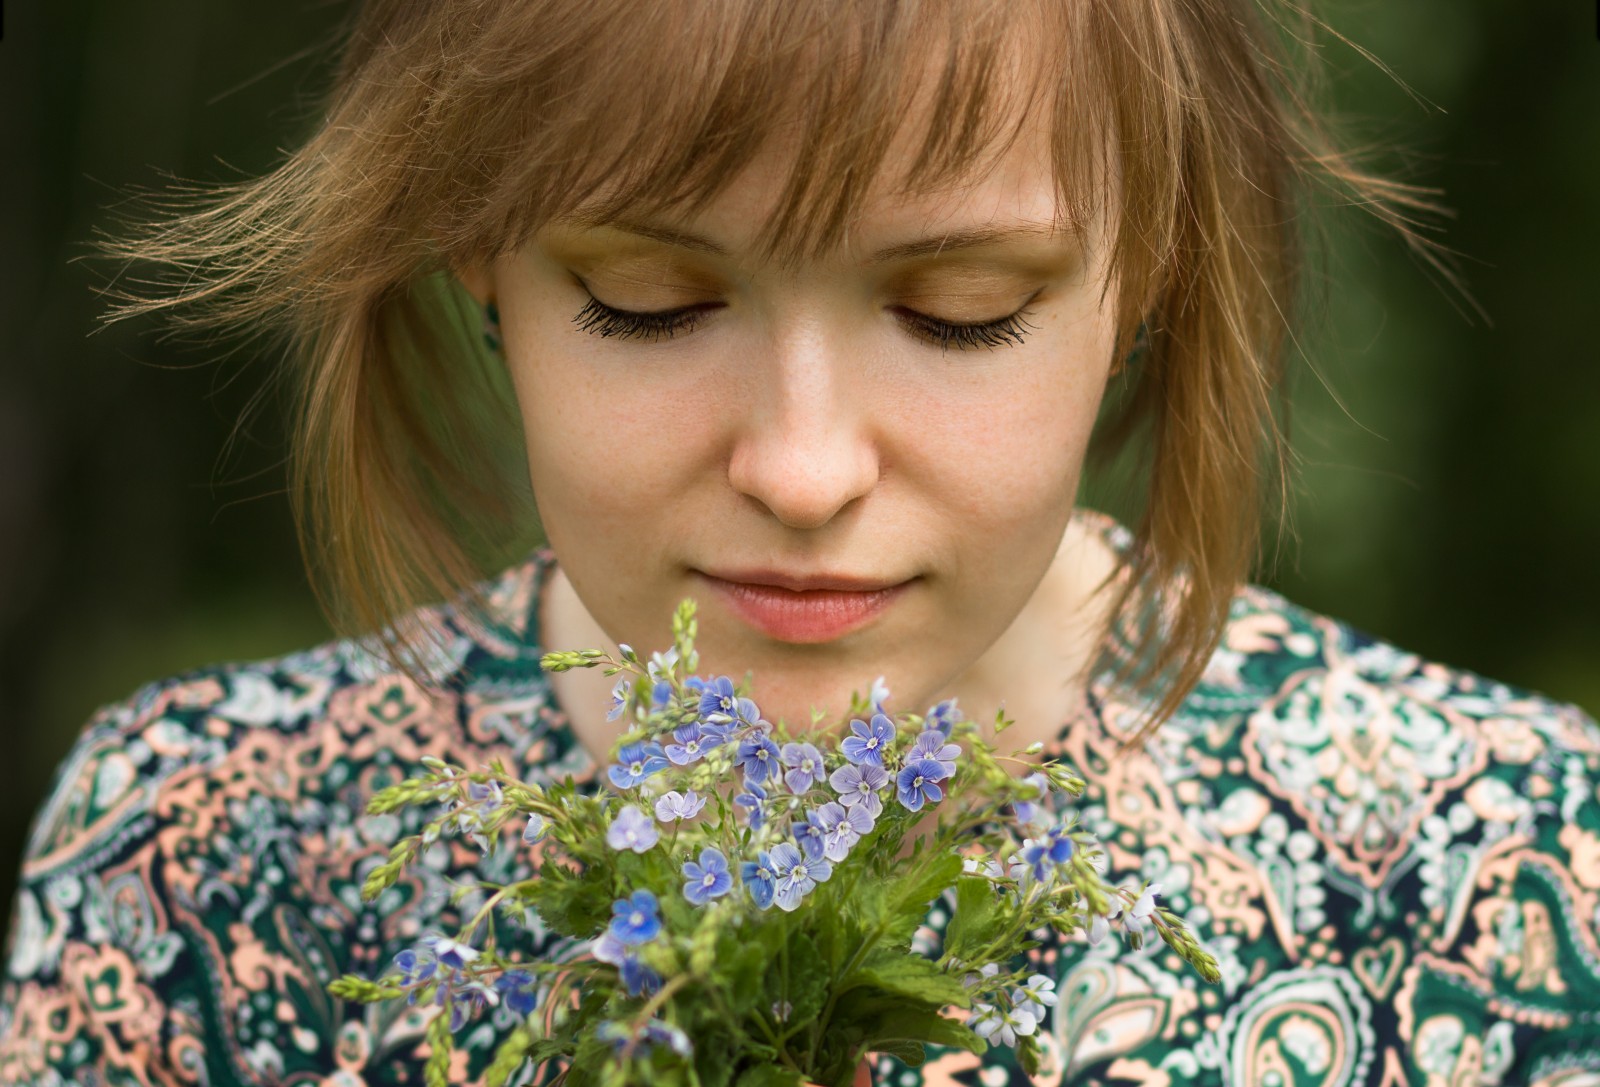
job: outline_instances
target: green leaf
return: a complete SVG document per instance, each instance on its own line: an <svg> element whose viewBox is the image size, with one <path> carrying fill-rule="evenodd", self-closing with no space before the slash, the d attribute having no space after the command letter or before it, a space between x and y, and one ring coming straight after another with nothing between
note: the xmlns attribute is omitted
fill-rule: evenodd
<svg viewBox="0 0 1600 1087"><path fill-rule="evenodd" d="M868 1049L881 1051L885 1044L895 1041L918 1041L965 1049L979 1055L987 1048L987 1043L972 1030L956 1020L945 1017L934 1011L917 1010L901 1006L890 1008L867 1025L869 1032Z"/></svg>
<svg viewBox="0 0 1600 1087"><path fill-rule="evenodd" d="M592 879L585 879L562 866L551 862L541 865L539 879L530 882L525 898L535 909L545 924L559 934L570 938L587 939L604 925L610 914L612 899L604 885Z"/></svg>
<svg viewBox="0 0 1600 1087"><path fill-rule="evenodd" d="M762 984L769 970L770 956L760 944L753 942L741 946L727 958L727 991L731 1010L736 1016L743 1017L756 1008L761 994Z"/></svg>
<svg viewBox="0 0 1600 1087"><path fill-rule="evenodd" d="M948 954L964 961L969 960L974 953L983 949L993 940L1004 920L998 916L996 894L988 880L979 876L965 876L957 881L957 900L954 913L946 930L945 949Z"/></svg>
<svg viewBox="0 0 1600 1087"><path fill-rule="evenodd" d="M738 1079L736 1087L799 1087L803 1080L798 1072L778 1064L758 1064L747 1069Z"/></svg>
<svg viewBox="0 0 1600 1087"><path fill-rule="evenodd" d="M884 939L892 947L906 947L924 920L933 901L961 876L963 860L960 855L952 852L941 856L928 863L925 870L916 877L894 884L892 888L893 900Z"/></svg>
<svg viewBox="0 0 1600 1087"><path fill-rule="evenodd" d="M932 962L917 955L893 952L873 953L865 965L844 981L841 988L846 990L861 986L872 986L889 994L926 1002L936 1008L952 1004L963 1008L970 1007L970 997L959 979L941 969Z"/></svg>
<svg viewBox="0 0 1600 1087"><path fill-rule="evenodd" d="M909 1068L920 1068L926 1061L927 1053L922 1043L906 1040L893 1040L879 1043L874 1052L893 1057Z"/></svg>
<svg viewBox="0 0 1600 1087"><path fill-rule="evenodd" d="M709 1033L695 1038L694 1051L694 1067L702 1087L727 1087L732 1075L733 1065L728 1056L734 1051L730 1038L721 1033Z"/></svg>
<svg viewBox="0 0 1600 1087"><path fill-rule="evenodd" d="M827 990L832 977L813 940L804 933L796 932L789 939L787 951L787 990L783 985L784 968L777 963L771 963L769 969L778 993L773 1002L787 1000L792 1006L790 1022L803 1022L814 1018L820 1011L825 1001Z"/></svg>
<svg viewBox="0 0 1600 1087"><path fill-rule="evenodd" d="M1030 1035L1018 1038L1018 1042L1015 1052L1021 1066L1030 1077L1037 1075L1040 1065L1041 1055L1037 1036Z"/></svg>

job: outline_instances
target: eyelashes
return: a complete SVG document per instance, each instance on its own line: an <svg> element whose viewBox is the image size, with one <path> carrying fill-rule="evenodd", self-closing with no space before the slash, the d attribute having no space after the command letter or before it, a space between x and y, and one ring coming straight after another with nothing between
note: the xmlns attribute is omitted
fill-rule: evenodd
<svg viewBox="0 0 1600 1087"><path fill-rule="evenodd" d="M691 307L653 313L625 311L605 305L591 295L587 305L572 319L581 331L601 336L658 341L692 329L707 312L707 307Z"/></svg>
<svg viewBox="0 0 1600 1087"><path fill-rule="evenodd" d="M591 295L588 302L572 320L580 330L594 335L657 342L691 330L717 306L696 306L654 313L627 311L605 305ZM977 323L951 323L909 310L898 310L897 317L906 328L919 338L943 350L955 345L959 350L981 347L993 348L1023 344L1026 334L1036 329L1024 319L1027 310L1025 306L1015 313L994 321Z"/></svg>
<svg viewBox="0 0 1600 1087"><path fill-rule="evenodd" d="M943 349L953 346L963 349L981 347L991 348L1022 344L1027 333L1036 329L1023 319L1027 311L1025 307L1010 315L990 322L970 323L955 323L942 321L913 311L905 310L900 311L900 320L919 337Z"/></svg>

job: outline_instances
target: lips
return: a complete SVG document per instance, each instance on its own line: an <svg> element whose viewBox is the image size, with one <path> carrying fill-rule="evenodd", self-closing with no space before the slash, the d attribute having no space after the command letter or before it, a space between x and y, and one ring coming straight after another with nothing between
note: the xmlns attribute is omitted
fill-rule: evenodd
<svg viewBox="0 0 1600 1087"><path fill-rule="evenodd" d="M796 644L815 644L833 641L864 627L884 613L910 587L911 581L892 582L876 579L836 575L797 576L766 570L701 574L725 606L744 622L775 640Z"/></svg>

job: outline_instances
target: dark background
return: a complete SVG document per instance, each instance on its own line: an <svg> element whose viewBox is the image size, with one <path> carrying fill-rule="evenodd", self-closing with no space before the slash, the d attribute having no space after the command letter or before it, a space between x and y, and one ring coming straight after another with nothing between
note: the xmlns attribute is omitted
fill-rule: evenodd
<svg viewBox="0 0 1600 1087"><path fill-rule="evenodd" d="M346 0L227 4L212 0L57 0L8 7L0 53L0 660L0 758L11 777L0 793L0 932L28 822L55 768L91 711L149 681L198 664L279 654L327 637L304 580L283 493L282 437L273 405L234 430L274 360L159 341L153 322L126 322L96 333L95 270L74 261L134 187L162 187L166 175L213 182L263 172L308 131ZM1327 45L1339 114L1363 137L1406 149L1375 164L1443 190L1459 216L1446 232L1488 324L1355 210L1329 219L1333 247L1321 272L1330 298L1295 373L1294 443L1301 464L1291 541L1259 578L1297 600L1428 656L1600 710L1600 362L1594 312L1600 296L1600 50L1592 7L1570 0L1516 6L1499 0L1342 0L1322 5L1335 25L1393 68L1430 106L1423 106L1348 46Z"/></svg>

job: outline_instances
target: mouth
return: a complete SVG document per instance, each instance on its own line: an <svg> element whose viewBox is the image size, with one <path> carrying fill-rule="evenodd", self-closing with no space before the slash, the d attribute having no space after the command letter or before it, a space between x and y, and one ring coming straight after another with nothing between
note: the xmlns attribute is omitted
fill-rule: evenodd
<svg viewBox="0 0 1600 1087"><path fill-rule="evenodd" d="M886 612L916 579L897 582L837 575L797 576L768 571L728 572L721 576L696 571L726 607L749 626L775 640L793 644L818 644L833 641L868 625Z"/></svg>

